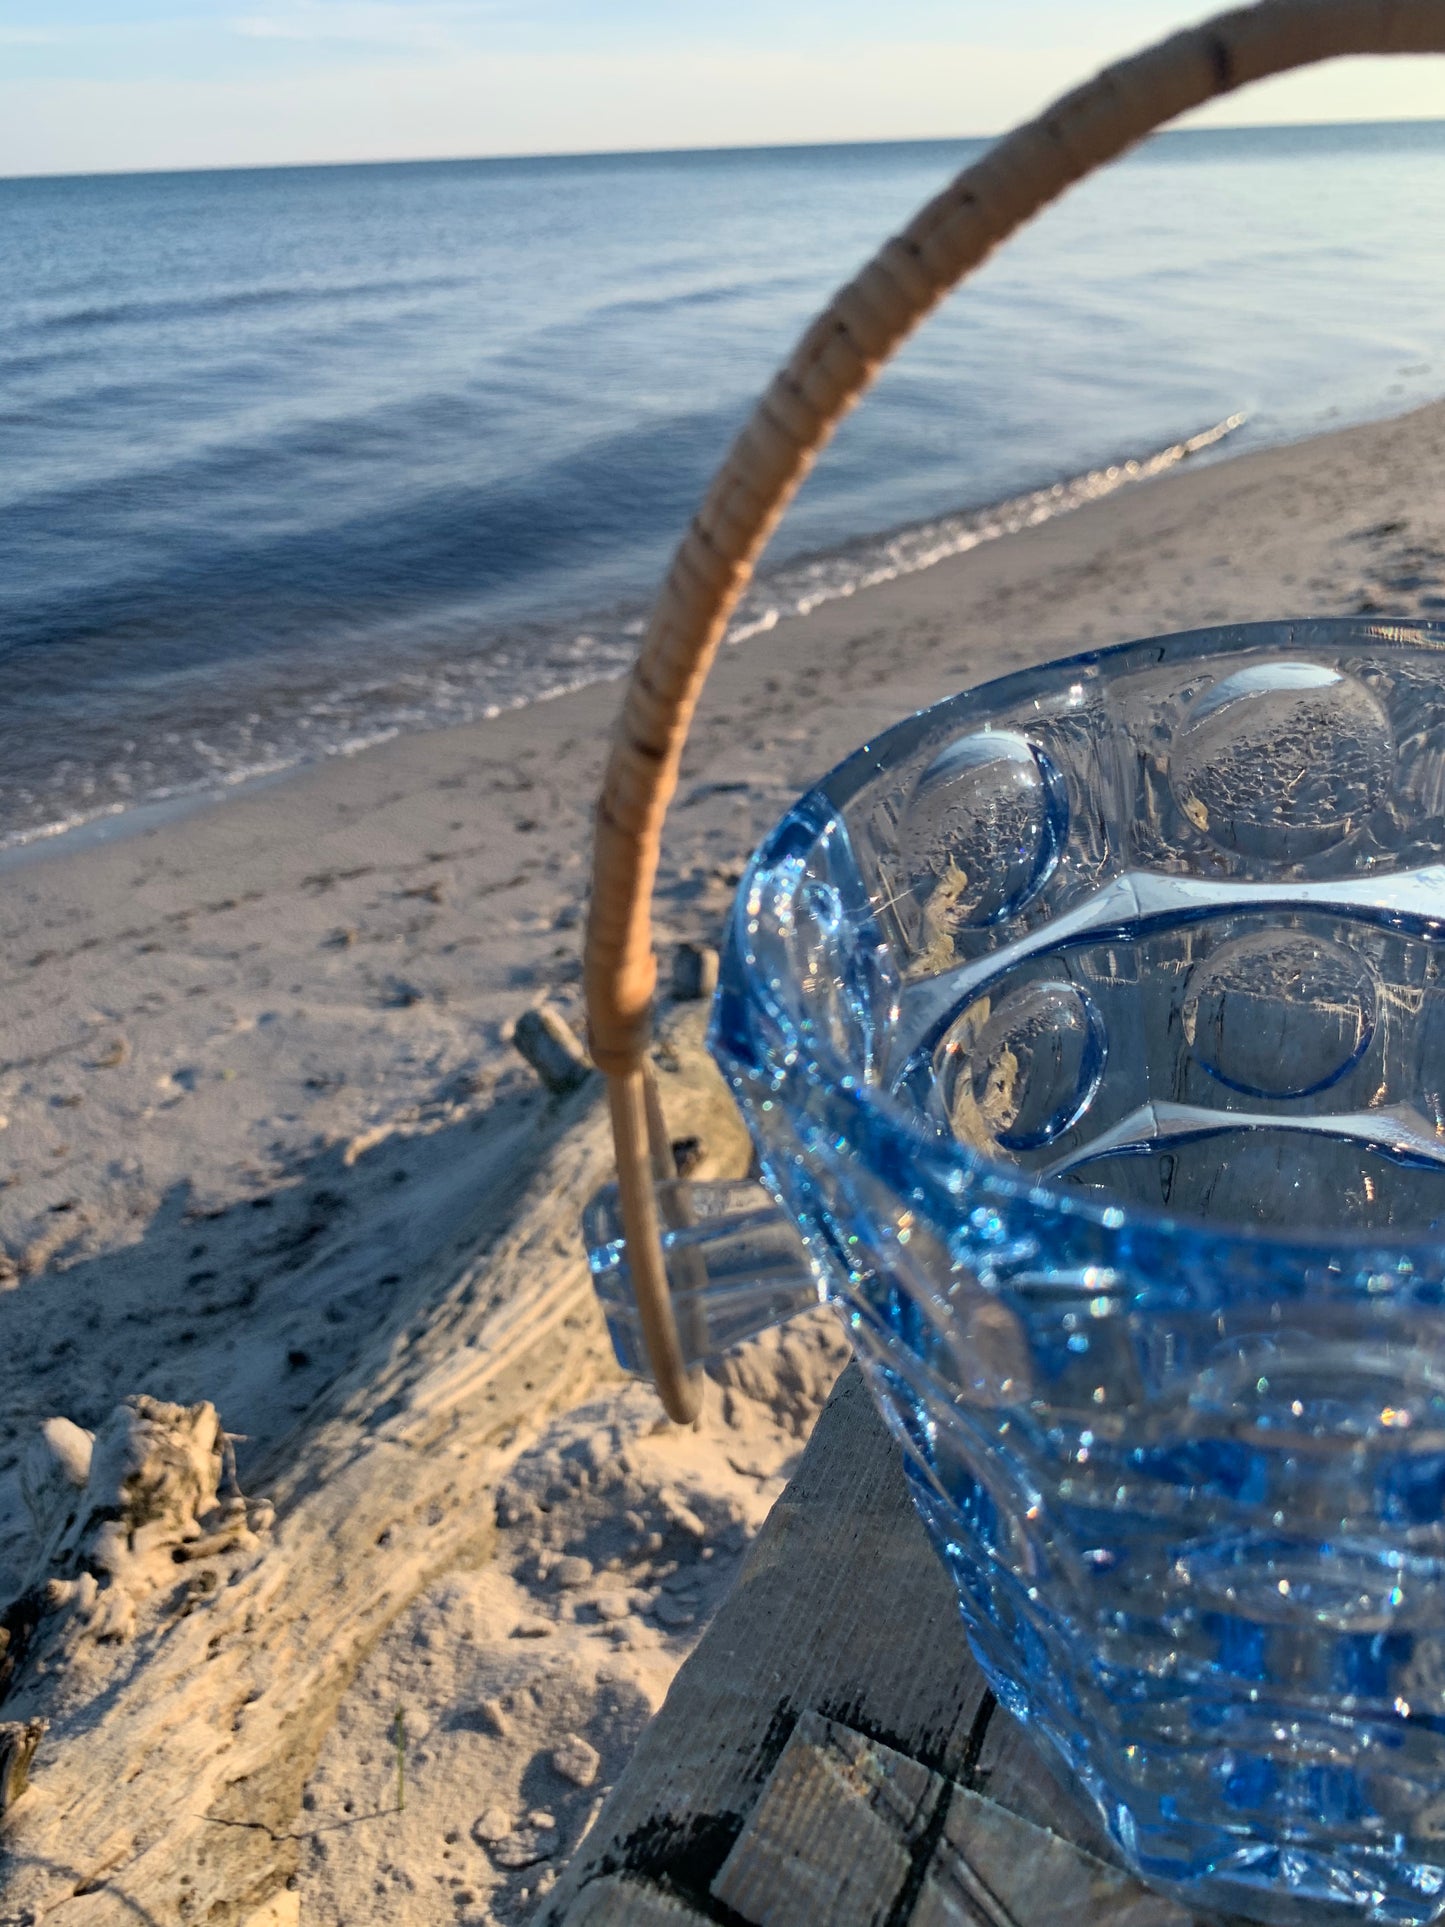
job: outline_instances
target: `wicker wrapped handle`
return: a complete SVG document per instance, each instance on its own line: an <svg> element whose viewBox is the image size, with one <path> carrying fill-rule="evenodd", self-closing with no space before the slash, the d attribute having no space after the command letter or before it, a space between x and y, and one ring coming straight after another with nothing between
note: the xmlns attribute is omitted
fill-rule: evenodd
<svg viewBox="0 0 1445 1927"><path fill-rule="evenodd" d="M1445 0L1260 0L1260 4L1225 13L1106 70L1007 136L935 198L842 289L805 333L739 435L673 558L627 689L597 811L592 897L586 936L585 979L591 1053L608 1080L624 1227L650 1361L666 1410L679 1423L695 1418L701 1389L684 1364L666 1281L654 1181L675 1175L648 1062L656 965L652 947L651 907L662 829L693 713L721 636L761 550L836 424L865 391L886 359L952 287L1063 190L1179 114L1249 82L1332 57L1357 54L1445 52Z"/></svg>

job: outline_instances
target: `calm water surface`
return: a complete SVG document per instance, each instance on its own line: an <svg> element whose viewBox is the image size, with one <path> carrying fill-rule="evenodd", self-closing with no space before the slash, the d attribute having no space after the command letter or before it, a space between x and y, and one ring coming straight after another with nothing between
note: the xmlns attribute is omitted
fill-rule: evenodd
<svg viewBox="0 0 1445 1927"><path fill-rule="evenodd" d="M650 586L753 397L830 290L983 144L953 143L0 182L0 845L177 791L214 787L406 729L457 721L615 671L629 656ZM958 549L999 525L998 503L1063 481L1050 511L1114 483L1086 472L1152 455L1243 413L1229 446L1282 439L1409 406L1445 391L1445 124L1170 134L1079 191L1001 255L903 353L828 452L776 540L744 625Z"/></svg>

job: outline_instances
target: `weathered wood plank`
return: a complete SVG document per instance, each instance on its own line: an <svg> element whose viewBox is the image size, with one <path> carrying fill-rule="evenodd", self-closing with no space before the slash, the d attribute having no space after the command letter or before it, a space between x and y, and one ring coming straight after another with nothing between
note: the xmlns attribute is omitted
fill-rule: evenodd
<svg viewBox="0 0 1445 1927"><path fill-rule="evenodd" d="M916 1852L930 1828L945 1782L919 1763L873 1743L850 1729L805 1713L711 1888L711 1894L756 1927L790 1927L798 1921L846 1921L869 1927L888 1920L909 1879Z"/></svg>
<svg viewBox="0 0 1445 1927"><path fill-rule="evenodd" d="M706 1918L685 1903L650 1883L625 1875L604 1877L588 1886L569 1919L569 1927L707 1927Z"/></svg>
<svg viewBox="0 0 1445 1927"><path fill-rule="evenodd" d="M953 1927L954 1922L982 1920L989 1927L1056 1927L1065 1921L1093 1927L1189 1927L1190 1916L1172 1901L1148 1891L1127 1874L1014 1813L1009 1808L962 1787L951 1786L941 1832L907 1927Z"/></svg>
<svg viewBox="0 0 1445 1927"><path fill-rule="evenodd" d="M1066 1920L1088 1927L1191 1927L1186 1911L1054 1833L835 1720L804 1713L702 1902L696 1906L637 1874L606 1875L584 1887L566 1917L566 1927L701 1927L702 1922L746 1922L748 1927L799 1927L799 1923L826 1922L832 1927L1057 1927Z"/></svg>
<svg viewBox="0 0 1445 1927"><path fill-rule="evenodd" d="M1086 1927L1188 1927L1188 1913L1127 1875L1093 1814L992 1698L969 1652L952 1591L909 1501L900 1460L855 1367L848 1368L818 1424L795 1479L774 1509L710 1631L682 1671L627 1770L540 1917L538 1927L581 1927L594 1885L669 1897L685 1910L677 1919L781 1927L809 1919L858 1927L1046 1927L1071 1918Z"/></svg>

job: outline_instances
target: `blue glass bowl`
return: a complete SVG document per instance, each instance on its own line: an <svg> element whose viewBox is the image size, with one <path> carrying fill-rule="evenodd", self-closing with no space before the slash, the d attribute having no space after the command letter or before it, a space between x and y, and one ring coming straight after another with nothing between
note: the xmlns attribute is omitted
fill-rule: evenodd
<svg viewBox="0 0 1445 1927"><path fill-rule="evenodd" d="M841 1310L881 1411L902 1444L913 1498L954 1581L971 1642L1001 1701L1061 1755L1134 1867L1196 1908L1269 1920L1434 1921L1445 1909L1445 628L1318 620L1194 632L1048 665L951 699L887 731L800 800L755 855L732 916L711 1041L754 1135L766 1187L672 1187L663 1201L679 1325L695 1357L821 1296ZM590 1215L594 1271L624 1363L640 1362L622 1244L605 1199Z"/></svg>

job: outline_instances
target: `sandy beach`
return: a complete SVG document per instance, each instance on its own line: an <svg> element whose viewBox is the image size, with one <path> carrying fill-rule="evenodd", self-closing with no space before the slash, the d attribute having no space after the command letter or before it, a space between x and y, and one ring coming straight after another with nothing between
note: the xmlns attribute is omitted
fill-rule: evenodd
<svg viewBox="0 0 1445 1927"><path fill-rule="evenodd" d="M286 1545L287 1511L337 1476L336 1429L365 1406L381 1360L404 1375L409 1346L439 1345L428 1282L487 1247L541 1158L597 1108L586 1091L558 1106L510 1044L512 1024L541 999L582 1028L578 982L589 820L618 689L605 683L474 726L403 738L167 820L28 852L0 871L0 1606L45 1582L35 1439L53 1416L98 1433L124 1397L213 1405L234 1446L240 1490L277 1508L218 1556L219 1585L252 1584ZM700 1428L680 1437L660 1429L650 1396L612 1371L596 1329L576 1339L588 1356L534 1420L485 1435L429 1556L410 1552L338 1646L336 1693L286 1744L285 1771L255 1822L239 1793L232 1824L265 1824L283 1845L227 1918L337 1926L524 1921L578 1839L779 1492L844 1355L838 1334L821 1321L749 1348L721 1369ZM1312 613L1445 620L1445 402L1406 417L1176 471L925 570L824 605L725 652L704 700L666 840L657 940L715 942L746 854L794 794L882 726L965 685L1056 655L1197 625ZM101 1922L108 1885L165 1922L190 1917L146 1881L171 1819L163 1803L90 1874L37 1871L45 1829L64 1808L50 1769L97 1703L43 1670L25 1682L25 1716L52 1720L10 1824L17 1921L85 1889ZM484 1352L491 1321L526 1320L527 1265L517 1262L503 1303L474 1269L465 1345ZM575 1221L586 1198L558 1179L549 1275L580 1276ZM181 1635L147 1605L123 1667ZM401 1710L406 1806L396 1811L397 1711ZM205 1771L234 1788L222 1747Z"/></svg>

